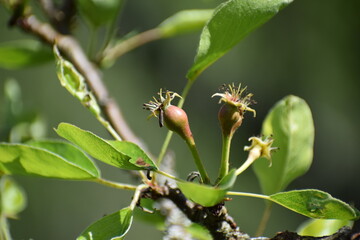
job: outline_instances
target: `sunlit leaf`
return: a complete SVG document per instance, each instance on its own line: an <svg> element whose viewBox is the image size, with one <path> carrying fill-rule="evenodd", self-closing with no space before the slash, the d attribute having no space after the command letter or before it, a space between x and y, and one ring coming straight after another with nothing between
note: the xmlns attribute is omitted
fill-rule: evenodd
<svg viewBox="0 0 360 240"><path fill-rule="evenodd" d="M272 164L271 168L266 161L256 161L253 165L256 174L259 180L263 192L267 195L282 191L287 187L289 183L306 172L311 165L313 157L314 129L314 125L310 108L305 101L298 97L294 96L287 96L276 104L270 111L263 123L262 134L266 136L272 135L274 139L274 146L280 148L276 152L272 154Z"/></svg>
<svg viewBox="0 0 360 240"><path fill-rule="evenodd" d="M26 40L17 40L8 42L4 42L0 43L0 67L7 69L16 69L38 65L43 63L48 62L53 59L50 49L45 46L40 42L35 40L28 39Z"/></svg>
<svg viewBox="0 0 360 240"><path fill-rule="evenodd" d="M101 26L102 25L114 21L119 11L123 1L121 0L77 0L78 5L81 13L84 17L92 26L97 27Z"/></svg>
<svg viewBox="0 0 360 240"><path fill-rule="evenodd" d="M93 157L110 165L120 168L130 170L134 170L147 169L144 167L140 167L133 164L129 161L131 157L119 151L107 141L101 138L93 133L89 131L83 130L73 125L65 123L61 123L56 130L57 134L71 142L79 147Z"/></svg>
<svg viewBox="0 0 360 240"><path fill-rule="evenodd" d="M230 0L223 3L216 8L214 14L204 28L201 35L197 53L194 64L188 72L187 77L188 79L193 80L203 71L227 52L251 32L266 22L293 0Z"/></svg>
<svg viewBox="0 0 360 240"><path fill-rule="evenodd" d="M358 210L345 203L338 199L334 198L329 194L325 192L313 189L306 189L304 190L297 190L277 193L269 196L271 201L283 206L293 211L311 218L326 219L354 220L359 218L360 215Z"/></svg>
<svg viewBox="0 0 360 240"><path fill-rule="evenodd" d="M331 235L335 233L341 228L345 226L352 227L353 225L353 221L346 220L330 219L310 219L305 222L298 228L297 233L302 236L307 236L318 237L327 236Z"/></svg>
<svg viewBox="0 0 360 240"><path fill-rule="evenodd" d="M172 37L178 35L183 34L201 29L210 18L215 10L212 9L193 9L189 10L185 10L178 12L165 20L157 28L160 30L164 37Z"/></svg>
<svg viewBox="0 0 360 240"><path fill-rule="evenodd" d="M215 205L223 201L226 195L227 191L231 189L231 188L235 182L236 177L235 170L231 170L228 175L224 177L222 181L215 187L196 183L190 182L177 182L178 186L182 192L186 197L194 202L206 207L210 207Z"/></svg>
<svg viewBox="0 0 360 240"><path fill-rule="evenodd" d="M66 159L60 155L49 151L45 149L27 145L19 144L0 143L0 169L3 173L11 175L39 176L44 177L65 179L74 180L80 180L93 179L98 177L98 174L92 168L90 171L79 164L77 160L73 162L71 161L75 159ZM69 151L74 151L70 146L69 148L65 148Z"/></svg>
<svg viewBox="0 0 360 240"><path fill-rule="evenodd" d="M95 176L100 177L100 172L99 170L91 159L87 157L84 153L74 146L68 143L60 141L50 140L43 140L39 141L33 141L26 143L32 146L40 148L45 149L51 152L59 155L65 159L66 159L79 166L90 173Z"/></svg>
<svg viewBox="0 0 360 240"><path fill-rule="evenodd" d="M1 207L1 214L7 217L16 217L16 215L22 211L26 206L26 196L24 191L23 190L15 181L8 177L3 176L1 179L0 184Z"/></svg>
<svg viewBox="0 0 360 240"><path fill-rule="evenodd" d="M129 162L141 168L151 170L156 170L157 168L153 161L150 158L139 146L134 143L125 141L108 141L115 149L124 154L130 157L130 158Z"/></svg>
<svg viewBox="0 0 360 240"><path fill-rule="evenodd" d="M119 240L123 238L130 228L132 223L133 217L133 211L128 207L119 211L104 217L90 225L76 240Z"/></svg>

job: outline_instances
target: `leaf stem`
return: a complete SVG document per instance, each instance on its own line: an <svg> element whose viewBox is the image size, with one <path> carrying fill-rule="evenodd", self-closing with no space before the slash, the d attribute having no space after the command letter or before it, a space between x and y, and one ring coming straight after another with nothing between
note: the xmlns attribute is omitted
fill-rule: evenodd
<svg viewBox="0 0 360 240"><path fill-rule="evenodd" d="M210 183L210 179L203 164L201 160L196 146L194 142L191 142L187 141L187 144L191 152L198 170L201 176L203 183L208 184Z"/></svg>
<svg viewBox="0 0 360 240"><path fill-rule="evenodd" d="M164 176L179 182L184 182L184 180L178 178L168 173L162 171L158 169L157 171L156 169L156 173L160 174Z"/></svg>
<svg viewBox="0 0 360 240"><path fill-rule="evenodd" d="M114 188L126 190L131 190L133 191L137 189L137 186L133 185L119 183L111 181L102 178L98 178L94 180L94 182L107 186Z"/></svg>
<svg viewBox="0 0 360 240"><path fill-rule="evenodd" d="M234 135L224 135L223 133L222 138L222 152L221 163L219 172L218 181L220 181L223 177L227 175L229 171L229 160L231 143L232 137Z"/></svg>
<svg viewBox="0 0 360 240"><path fill-rule="evenodd" d="M116 140L121 141L122 141L122 138L120 136L109 122L103 118L100 114L96 114L96 117L97 119L107 130Z"/></svg>
<svg viewBox="0 0 360 240"><path fill-rule="evenodd" d="M100 59L100 61L102 65L107 63L108 62L112 62L126 53L136 48L149 42L161 39L163 36L162 32L158 29L154 28L138 34L125 40L120 42L114 46L109 48L105 49L102 55L102 59Z"/></svg>
<svg viewBox="0 0 360 240"><path fill-rule="evenodd" d="M229 191L228 190L227 195L241 196L250 197L259 198L267 200L271 200L271 198L269 196L261 194L250 193L242 192L237 192Z"/></svg>
<svg viewBox="0 0 360 240"><path fill-rule="evenodd" d="M130 206L129 206L131 210L134 210L137 205L138 202L141 196L141 191L147 187L147 185L141 184L143 185L139 185L136 189L132 200Z"/></svg>
<svg viewBox="0 0 360 240"><path fill-rule="evenodd" d="M255 236L259 236L263 235L263 234L265 230L271 215L272 207L272 202L268 202L265 208L261 219L256 232Z"/></svg>

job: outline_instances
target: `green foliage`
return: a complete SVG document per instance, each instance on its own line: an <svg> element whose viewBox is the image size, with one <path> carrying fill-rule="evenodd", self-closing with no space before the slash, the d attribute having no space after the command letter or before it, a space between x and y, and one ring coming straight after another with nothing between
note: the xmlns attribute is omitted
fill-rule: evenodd
<svg viewBox="0 0 360 240"><path fill-rule="evenodd" d="M26 196L22 188L14 181L11 178L3 176L0 181L0 185L1 211L0 210L1 216L3 216L15 218L26 206Z"/></svg>
<svg viewBox="0 0 360 240"><path fill-rule="evenodd" d="M129 162L136 166L137 166L143 169L152 170L157 170L157 168L154 163L150 158L139 146L134 143L125 141L107 141L117 150L125 154L130 157L130 158Z"/></svg>
<svg viewBox="0 0 360 240"><path fill-rule="evenodd" d="M41 42L35 40L27 39L25 40L16 40L8 42L4 42L0 43L0 67L7 69L18 69L26 67L30 67L48 62L52 59L52 55L50 49L44 46Z"/></svg>
<svg viewBox="0 0 360 240"><path fill-rule="evenodd" d="M219 185L214 187L195 183L189 182L177 182L178 186L186 197L194 202L206 207L210 207L215 205L223 201L226 194L232 187L235 182L236 178L235 170L231 170L228 175L223 178Z"/></svg>
<svg viewBox="0 0 360 240"><path fill-rule="evenodd" d="M133 212L131 208L127 207L119 211L104 217L101 219L95 222L88 227L86 229L76 240L103 240L108 239L117 240L121 240L128 231L132 223L133 217Z"/></svg>
<svg viewBox="0 0 360 240"><path fill-rule="evenodd" d="M32 141L28 143L31 146L41 148L41 149L45 149L55 154L62 156L63 158L68 160L79 166L83 169L87 171L94 176L99 177L100 177L100 171L96 166L92 160L87 157L84 153L74 146L68 143L60 141L50 140L46 140L48 141Z"/></svg>
<svg viewBox="0 0 360 240"><path fill-rule="evenodd" d="M57 75L60 81L62 86L68 90L70 94L77 98L85 107L89 108L91 112L97 116L99 116L101 111L99 106L96 101L94 95L88 91L85 81L84 77L80 74L72 63L66 60L60 55L59 51L55 45L54 47L54 53L56 58L57 70Z"/></svg>
<svg viewBox="0 0 360 240"><path fill-rule="evenodd" d="M78 5L81 13L86 20L94 27L96 28L101 26L102 25L109 23L115 20L117 16L123 1L121 0L77 0Z"/></svg>
<svg viewBox="0 0 360 240"><path fill-rule="evenodd" d="M309 219L298 228L297 232L299 235L306 236L320 237L325 236L331 235L338 231L341 228L345 226L352 227L353 223L353 221L346 220L330 219Z"/></svg>
<svg viewBox="0 0 360 240"><path fill-rule="evenodd" d="M313 154L314 130L314 126L311 111L305 101L295 96L287 96L276 104L270 111L263 123L262 133L266 136L274 135L274 146L279 147L279 151L275 152L272 157L272 167L268 166L267 162L263 161L256 161L253 166L262 188L263 193L270 195L284 190L292 180L304 174L309 168L312 162Z"/></svg>
<svg viewBox="0 0 360 240"><path fill-rule="evenodd" d="M209 9L193 9L191 10L184 10L176 13L165 20L157 27L162 33L163 37L171 37L191 32L202 28L206 22L210 19L214 11L215 10Z"/></svg>
<svg viewBox="0 0 360 240"><path fill-rule="evenodd" d="M149 169L150 166L152 169L156 169L154 164L149 162L149 158L144 156L144 153L140 151L138 147L134 144L120 144L112 142L113 145L109 142L103 139L91 132L83 130L73 125L65 123L60 123L56 131L59 135L64 138L76 145L93 157L103 162L116 167L129 170L134 170ZM122 151L124 149L134 156L138 157L131 162L130 163L131 157L122 152L116 148L122 146ZM140 164L136 164L132 163L137 161L139 157L143 157L145 164L140 167Z"/></svg>
<svg viewBox="0 0 360 240"><path fill-rule="evenodd" d="M291 0L229 0L216 8L213 16L205 26L202 32L195 61L191 68L187 74L187 79L194 80L203 71L221 57L251 32L266 22L276 14L281 9L293 1Z"/></svg>
<svg viewBox="0 0 360 240"><path fill-rule="evenodd" d="M61 152L57 153L51 152L46 149L28 145L1 143L0 146L0 169L4 174L17 175L34 176L75 180L82 180L93 179L99 177L97 170L90 162L91 162L85 155L81 155L79 150L68 144L59 145L63 144L58 142L59 146L55 149L61 149ZM67 156L79 157L82 159L74 158L66 159Z"/></svg>
<svg viewBox="0 0 360 240"><path fill-rule="evenodd" d="M293 211L311 218L328 219L351 220L355 220L359 218L360 214L358 210L339 200L333 197L329 194L325 192L313 189L307 189L305 190L297 190L277 193L270 196L270 200L289 209Z"/></svg>

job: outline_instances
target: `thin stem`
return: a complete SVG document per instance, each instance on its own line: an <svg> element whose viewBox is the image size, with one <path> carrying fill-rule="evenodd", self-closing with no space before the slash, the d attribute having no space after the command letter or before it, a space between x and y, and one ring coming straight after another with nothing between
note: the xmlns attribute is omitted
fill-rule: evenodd
<svg viewBox="0 0 360 240"><path fill-rule="evenodd" d="M187 144L190 149L196 165L199 172L201 176L202 180L205 184L209 184L210 183L210 179L203 164L201 160L196 146L195 143L187 141Z"/></svg>
<svg viewBox="0 0 360 240"><path fill-rule="evenodd" d="M224 135L223 133L222 138L222 155L220 168L219 172L218 181L219 181L228 174L229 170L229 160L231 143L232 137L234 135Z"/></svg>
<svg viewBox="0 0 360 240"><path fill-rule="evenodd" d="M141 191L147 187L147 186L143 184L144 185L140 185L137 187L132 200L130 206L129 206L131 210L134 210L137 205L138 202L141 196Z"/></svg>
<svg viewBox="0 0 360 240"><path fill-rule="evenodd" d="M250 151L247 159L236 171L236 175L239 175L249 167L254 161L258 159L261 154L261 147L256 146L251 150Z"/></svg>
<svg viewBox="0 0 360 240"><path fill-rule="evenodd" d="M269 196L261 194L250 193L242 192L237 192L229 191L228 193L227 191L227 195L241 196L250 197L259 198L267 200L271 200Z"/></svg>
<svg viewBox="0 0 360 240"><path fill-rule="evenodd" d="M255 236L259 236L263 235L263 234L265 230L271 215L272 207L272 202L268 202L264 210L263 215L261 219L255 235Z"/></svg>
<svg viewBox="0 0 360 240"><path fill-rule="evenodd" d="M137 186L126 184L119 183L111 181L102 178L98 178L93 181L95 182L104 185L114 188L126 190L131 190L133 191L137 189Z"/></svg>
<svg viewBox="0 0 360 240"><path fill-rule="evenodd" d="M114 46L109 48L105 49L100 60L101 64L114 61L121 56L130 51L136 48L149 42L161 39L163 36L160 30L156 28L154 28L141 33L134 36L130 38L120 42Z"/></svg>
<svg viewBox="0 0 360 240"><path fill-rule="evenodd" d="M168 173L162 171L158 169L157 171L156 169L156 173L160 174L164 176L179 182L184 182L184 180L178 178Z"/></svg>
<svg viewBox="0 0 360 240"><path fill-rule="evenodd" d="M5 216L1 216L0 225L1 223L1 228L0 239L3 240L12 240L11 234L10 234L8 222Z"/></svg>
<svg viewBox="0 0 360 240"><path fill-rule="evenodd" d="M101 123L114 138L119 141L122 141L122 138L120 136L110 123L104 119L101 115L96 115L97 120Z"/></svg>

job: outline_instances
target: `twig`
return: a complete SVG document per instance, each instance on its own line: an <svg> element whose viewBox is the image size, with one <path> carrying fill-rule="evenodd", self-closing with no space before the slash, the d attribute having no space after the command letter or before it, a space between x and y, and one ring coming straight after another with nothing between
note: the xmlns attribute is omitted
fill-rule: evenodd
<svg viewBox="0 0 360 240"><path fill-rule="evenodd" d="M110 123L123 139L142 145L141 141L137 138L128 125L123 116L119 107L114 99L110 98L108 91L102 80L102 76L95 65L89 61L82 48L78 42L72 37L68 35L63 35L58 32L51 26L38 20L34 15L20 17L16 21L16 25L25 31L38 37L43 41L52 46L56 44L61 52L74 64L77 69L85 78L89 87L97 99L101 107L104 114Z"/></svg>

